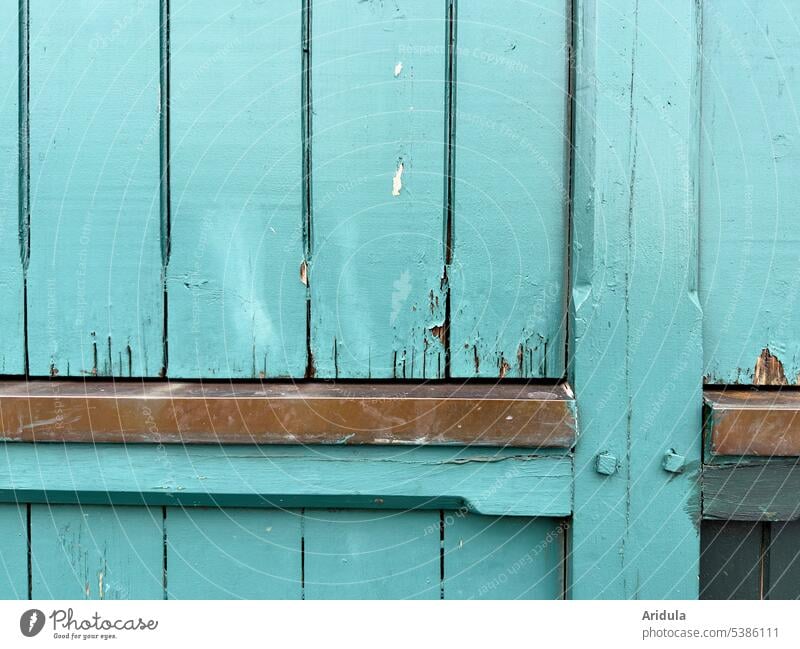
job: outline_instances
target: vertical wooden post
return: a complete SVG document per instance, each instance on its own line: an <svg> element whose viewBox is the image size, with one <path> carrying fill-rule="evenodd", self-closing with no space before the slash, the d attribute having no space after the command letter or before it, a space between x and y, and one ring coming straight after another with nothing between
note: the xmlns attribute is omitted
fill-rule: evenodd
<svg viewBox="0 0 800 649"><path fill-rule="evenodd" d="M698 133L698 55L699 11L695 0L655 3L632 0L576 0L575 110L572 248L571 377L576 391L581 433L576 447L574 521L571 554L570 595L574 598L697 598L698 584L702 360L701 313L697 297L697 229L696 180Z"/></svg>

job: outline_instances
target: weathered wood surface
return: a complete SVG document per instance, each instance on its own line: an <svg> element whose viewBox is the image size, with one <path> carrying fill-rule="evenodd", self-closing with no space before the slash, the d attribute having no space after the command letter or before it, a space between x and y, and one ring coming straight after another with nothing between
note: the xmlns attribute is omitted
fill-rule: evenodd
<svg viewBox="0 0 800 649"><path fill-rule="evenodd" d="M800 467L795 460L781 459L767 461L755 459L717 464L706 464L703 468L703 517L709 519L756 521L784 521L800 519Z"/></svg>
<svg viewBox="0 0 800 649"><path fill-rule="evenodd" d="M574 519L570 594L575 598L697 598L698 578L700 492L697 484L701 447L701 314L697 300L697 214L696 205L698 22L697 3L691 0L663 4L626 0L610 3L582 0L576 4L576 71L571 324L572 382L577 394L582 436L576 446ZM598 454L616 457L618 469L610 475L596 471ZM668 453L671 459L666 471L663 464Z"/></svg>
<svg viewBox="0 0 800 649"><path fill-rule="evenodd" d="M306 367L306 288L299 275L304 258L302 199L301 80L301 3L294 1L228 4L207 0L173 0L170 4L170 233L167 284L168 303L169 375L173 377L303 377Z"/></svg>
<svg viewBox="0 0 800 649"><path fill-rule="evenodd" d="M565 289L567 240L568 156L568 1L550 0L525 3L464 0L457 2L456 67L454 150L455 163L452 238L453 258L450 267L450 351L452 376L515 377L562 377L564 370L565 338Z"/></svg>
<svg viewBox="0 0 800 649"><path fill-rule="evenodd" d="M800 394L792 391L759 391L729 388L724 390L708 390L703 394L706 410L706 432L709 450L715 455L732 456L800 456Z"/></svg>
<svg viewBox="0 0 800 649"><path fill-rule="evenodd" d="M11 442L0 444L0 502L35 502L100 504L201 505L280 508L292 507L449 508L467 507L471 511L488 515L533 516L568 516L572 509L572 459L569 455L513 449L494 450L433 448L393 449L384 447L196 446L49 444L45 445Z"/></svg>
<svg viewBox="0 0 800 649"><path fill-rule="evenodd" d="M419 384L407 385L365 383L331 384L313 383L285 384L50 382L0 382L0 435L4 440L39 441L178 443L230 443L427 444L569 448L575 443L577 428L574 399L568 386Z"/></svg>
<svg viewBox="0 0 800 649"><path fill-rule="evenodd" d="M761 599L763 595L764 579L764 562L763 549L764 531L762 525L758 523L735 521L704 521L702 527L702 539L700 565L700 598L714 600L740 599L748 600Z"/></svg>
<svg viewBox="0 0 800 649"><path fill-rule="evenodd" d="M166 537L167 595L169 599L300 599L302 595L302 515L299 510L269 511L259 509L167 508L165 522Z"/></svg>
<svg viewBox="0 0 800 649"><path fill-rule="evenodd" d="M447 41L446 2L407 0L401 4L370 2L316 2L312 10L311 79L313 109L311 150L312 168L311 256L308 272L311 300L311 346L313 371L317 377L380 378L442 378L445 374L444 326L446 297L444 215L446 45Z"/></svg>
<svg viewBox="0 0 800 649"><path fill-rule="evenodd" d="M796 279L798 229L800 218L794 206L800 201L800 133L794 93L800 60L800 4L754 0L707 0L703 2L703 29L701 197L701 300L704 308L705 374L707 383L739 383L763 385L797 384L800 379L800 287Z"/></svg>
<svg viewBox="0 0 800 649"><path fill-rule="evenodd" d="M28 599L27 530L27 505L13 503L0 505L0 599Z"/></svg>
<svg viewBox="0 0 800 649"><path fill-rule="evenodd" d="M25 73L25 68L20 66L20 27L23 23L19 16L21 3L7 1L0 3L0 90L0 305L0 374L22 374L25 370L25 351L23 295L24 295L23 260L26 255L26 238L22 236L25 214L20 201L20 190L25 185L20 181L24 176L24 142L21 138L20 107L20 75Z"/></svg>
<svg viewBox="0 0 800 649"><path fill-rule="evenodd" d="M32 598L38 599L163 599L163 516L161 508L52 505L31 505L31 568Z"/></svg>
<svg viewBox="0 0 800 649"><path fill-rule="evenodd" d="M164 368L160 190L159 29L159 0L131 3L120 0L77 0L68 3L30 2L30 261L27 275L29 372L33 375L157 376Z"/></svg>

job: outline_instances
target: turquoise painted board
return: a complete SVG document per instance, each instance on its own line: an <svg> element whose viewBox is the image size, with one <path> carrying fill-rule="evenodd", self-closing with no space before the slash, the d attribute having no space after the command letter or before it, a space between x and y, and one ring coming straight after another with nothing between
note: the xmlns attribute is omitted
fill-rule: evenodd
<svg viewBox="0 0 800 649"><path fill-rule="evenodd" d="M562 599L564 591L564 554L566 527L560 521L545 518L503 517L499 518L479 516L458 512L444 512L444 599Z"/></svg>
<svg viewBox="0 0 800 649"><path fill-rule="evenodd" d="M682 0L666 5L625 0L610 3L581 0L576 7L576 106L571 318L572 382L576 392L581 434L575 450L575 481L570 594L575 599L610 598L698 598L700 494L702 319L697 297L697 196L699 24L696 0Z"/></svg>
<svg viewBox="0 0 800 649"><path fill-rule="evenodd" d="M159 67L159 0L144 0L134 3L117 0L79 0L58 3L30 0L30 139L31 247L28 277L28 349L31 375L79 376L84 375L157 376L163 369L163 297L161 257Z"/></svg>
<svg viewBox="0 0 800 649"><path fill-rule="evenodd" d="M461 0L458 4L453 257L449 272L451 291L450 355L453 377L562 377L564 370L565 342L565 297L568 178L568 21L566 0L541 0L531 3Z"/></svg>
<svg viewBox="0 0 800 649"><path fill-rule="evenodd" d="M0 599L27 599L28 595L27 538L27 505L3 504L0 507Z"/></svg>
<svg viewBox="0 0 800 649"><path fill-rule="evenodd" d="M795 94L800 80L800 4L754 0L706 0L703 4L702 136L701 165L701 300L704 310L704 374L708 383L797 384L800 380L800 287L795 274L800 257L798 242L800 187L800 118Z"/></svg>
<svg viewBox="0 0 800 649"><path fill-rule="evenodd" d="M304 522L305 574L305 599L438 599L441 593L440 574L440 515L438 511L423 512L306 510Z"/></svg>
<svg viewBox="0 0 800 649"><path fill-rule="evenodd" d="M6 0L0 4L0 91L0 303L3 307L0 311L0 374L23 374L25 369L23 306L23 272L19 198L20 146L19 111L19 3Z"/></svg>
<svg viewBox="0 0 800 649"><path fill-rule="evenodd" d="M413 0L397 3L322 0L314 3L312 15L311 76L313 106L311 252L309 271L313 365L317 377L368 378L437 378L445 376L444 334L446 283L444 269L444 204L446 28L446 3Z"/></svg>
<svg viewBox="0 0 800 649"><path fill-rule="evenodd" d="M168 307L169 375L173 377L222 377L245 378L303 377L306 367L306 287L300 277L305 257L302 203L301 79L302 75L301 2L290 0L228 4L206 0L177 0L170 4L170 178L171 182L170 251L167 277Z"/></svg>
<svg viewBox="0 0 800 649"><path fill-rule="evenodd" d="M161 508L53 505L31 505L31 517L32 595L34 599L159 599L163 597L163 516Z"/></svg>
<svg viewBox="0 0 800 649"><path fill-rule="evenodd" d="M167 508L166 523L167 553L167 590L169 599L300 599L302 594L302 580L301 515L299 511L283 510L243 509Z"/></svg>

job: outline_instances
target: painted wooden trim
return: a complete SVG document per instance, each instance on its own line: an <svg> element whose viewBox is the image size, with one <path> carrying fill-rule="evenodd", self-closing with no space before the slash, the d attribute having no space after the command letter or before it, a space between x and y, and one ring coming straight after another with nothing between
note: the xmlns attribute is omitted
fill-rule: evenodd
<svg viewBox="0 0 800 649"><path fill-rule="evenodd" d="M771 391L758 391L750 389L725 389L721 390L706 390L704 397L706 412L706 433L708 437L708 448L712 454L727 456L800 456L800 392L791 390Z"/></svg>
<svg viewBox="0 0 800 649"><path fill-rule="evenodd" d="M753 459L723 464L706 464L703 468L703 518L748 521L784 521L800 519L800 467L795 460L782 459L769 461Z"/></svg>
<svg viewBox="0 0 800 649"><path fill-rule="evenodd" d="M395 449L372 447L332 447L108 445L4 443L0 445L0 502L58 503L256 507L297 507L465 509L487 515L538 516L568 516L572 510L572 456L544 450L534 454L518 449L495 450L427 448Z"/></svg>
<svg viewBox="0 0 800 649"><path fill-rule="evenodd" d="M152 443L248 443L271 444L306 443L363 444L456 444L460 445L570 448L574 442L576 431L574 401L568 385L536 386L520 384L446 384L314 383L286 384L102 382L0 381L0 433L6 441L54 441Z"/></svg>
<svg viewBox="0 0 800 649"><path fill-rule="evenodd" d="M611 598L694 598L698 597L700 492L698 487L702 418L702 317L697 296L697 172L699 141L699 16L697 0L678 0L669 4L623 0L576 0L574 20L574 109L570 332L570 381L576 392L581 434L575 453L575 499L571 546L571 597L578 599Z"/></svg>

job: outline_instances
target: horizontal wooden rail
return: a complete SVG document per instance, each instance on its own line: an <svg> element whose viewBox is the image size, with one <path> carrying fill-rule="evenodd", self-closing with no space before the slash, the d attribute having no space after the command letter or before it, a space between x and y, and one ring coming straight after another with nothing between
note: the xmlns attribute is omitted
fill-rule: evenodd
<svg viewBox="0 0 800 649"><path fill-rule="evenodd" d="M736 456L800 456L800 391L791 390L769 391L736 388L721 390L706 390L705 395L706 417L706 434L708 438L708 447L713 455Z"/></svg>
<svg viewBox="0 0 800 649"><path fill-rule="evenodd" d="M77 382L48 380L0 382L0 433L5 441L162 443L351 444L463 445L570 448L576 437L575 403L570 390L566 385L538 386L519 384L439 384L332 383L264 384L161 382Z"/></svg>

